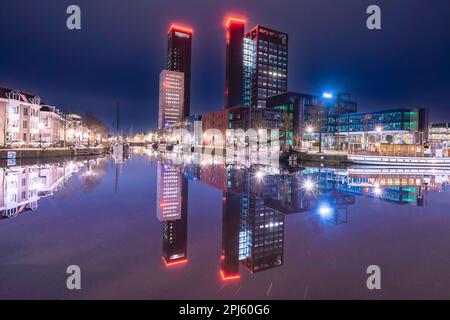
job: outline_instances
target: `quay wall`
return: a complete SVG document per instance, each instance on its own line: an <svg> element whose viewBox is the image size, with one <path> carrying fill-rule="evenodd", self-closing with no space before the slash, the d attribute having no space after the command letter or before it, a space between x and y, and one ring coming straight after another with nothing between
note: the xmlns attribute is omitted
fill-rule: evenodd
<svg viewBox="0 0 450 320"><path fill-rule="evenodd" d="M38 158L50 158L67 157L88 156L103 155L108 152L108 148L104 147L99 148L95 147L93 148L59 148L37 149L28 148L26 149L0 149L0 159L15 159Z"/></svg>

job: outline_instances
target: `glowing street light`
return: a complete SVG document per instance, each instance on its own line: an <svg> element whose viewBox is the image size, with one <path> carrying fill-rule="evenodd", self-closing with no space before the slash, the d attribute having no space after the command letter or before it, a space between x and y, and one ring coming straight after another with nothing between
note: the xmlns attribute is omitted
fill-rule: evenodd
<svg viewBox="0 0 450 320"><path fill-rule="evenodd" d="M380 187L380 185L379 184L375 184L374 190L374 194L379 197L382 195L383 191Z"/></svg>
<svg viewBox="0 0 450 320"><path fill-rule="evenodd" d="M263 181L265 176L265 172L264 172L260 170L261 171L257 171L255 175L256 179L258 182L262 182Z"/></svg>
<svg viewBox="0 0 450 320"><path fill-rule="evenodd" d="M324 92L322 95L323 98L327 99L331 99L333 98L333 94L329 92Z"/></svg>
<svg viewBox="0 0 450 320"><path fill-rule="evenodd" d="M318 211L320 216L323 218L329 218L332 214L332 209L326 204L324 204L320 206Z"/></svg>
<svg viewBox="0 0 450 320"><path fill-rule="evenodd" d="M308 133L312 133L314 130L314 128L310 125L309 124L306 128L306 130Z"/></svg>
<svg viewBox="0 0 450 320"><path fill-rule="evenodd" d="M314 191L315 187L316 187L314 181L309 177L305 179L302 184L302 189L306 191L306 192L310 192Z"/></svg>
<svg viewBox="0 0 450 320"><path fill-rule="evenodd" d="M376 130L377 133L381 133L383 130L382 126L378 125L380 126L377 126L375 130Z"/></svg>

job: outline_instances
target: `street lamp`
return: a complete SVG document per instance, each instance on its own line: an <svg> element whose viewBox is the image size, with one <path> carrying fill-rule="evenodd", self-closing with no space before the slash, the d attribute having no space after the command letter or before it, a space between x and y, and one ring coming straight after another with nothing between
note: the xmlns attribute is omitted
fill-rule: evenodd
<svg viewBox="0 0 450 320"><path fill-rule="evenodd" d="M311 125L308 125L306 128L306 132L308 133L307 137L308 143L308 150L311 144L311 134L313 133L314 129L315 128Z"/></svg>
<svg viewBox="0 0 450 320"><path fill-rule="evenodd" d="M378 125L375 129L376 131L379 135L379 142L381 145L382 140L382 136L383 128L381 125Z"/></svg>
<svg viewBox="0 0 450 320"><path fill-rule="evenodd" d="M324 92L322 95L323 98L327 99L331 99L333 98L333 94L330 92Z"/></svg>

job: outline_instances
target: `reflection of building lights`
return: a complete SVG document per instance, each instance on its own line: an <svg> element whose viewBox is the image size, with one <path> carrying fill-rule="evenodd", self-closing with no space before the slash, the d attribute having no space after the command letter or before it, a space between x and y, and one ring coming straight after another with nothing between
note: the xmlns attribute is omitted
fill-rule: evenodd
<svg viewBox="0 0 450 320"><path fill-rule="evenodd" d="M255 176L257 180L258 181L260 182L264 180L265 174L263 171L257 171L255 175Z"/></svg>
<svg viewBox="0 0 450 320"><path fill-rule="evenodd" d="M222 269L220 272L221 277L223 281L234 280L239 279L240 277L240 275L234 275L226 276L223 271Z"/></svg>
<svg viewBox="0 0 450 320"><path fill-rule="evenodd" d="M332 212L332 210L328 205L324 204L319 207L319 215L323 218L329 218L331 216Z"/></svg>
<svg viewBox="0 0 450 320"><path fill-rule="evenodd" d="M375 186L374 190L374 194L377 196L381 196L382 192L382 190L379 186Z"/></svg>
<svg viewBox="0 0 450 320"><path fill-rule="evenodd" d="M188 260L186 259L178 260L171 262L170 261L168 262L163 256L162 258L166 266L169 267L182 264L187 263Z"/></svg>
<svg viewBox="0 0 450 320"><path fill-rule="evenodd" d="M315 188L315 184L309 176L307 179L305 179L302 185L302 189L303 189L308 192L312 192Z"/></svg>

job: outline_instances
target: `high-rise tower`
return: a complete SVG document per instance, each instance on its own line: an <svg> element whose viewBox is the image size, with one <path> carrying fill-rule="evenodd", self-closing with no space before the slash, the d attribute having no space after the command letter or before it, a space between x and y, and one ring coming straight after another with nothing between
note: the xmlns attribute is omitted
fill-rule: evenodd
<svg viewBox="0 0 450 320"><path fill-rule="evenodd" d="M244 75L243 66L244 39L245 27L245 20L240 18L228 17L226 24L226 73L225 96L225 108L229 108L243 104L243 79Z"/></svg>
<svg viewBox="0 0 450 320"><path fill-rule="evenodd" d="M246 34L244 41L244 105L248 107L257 108L266 108L266 99L271 96L286 92L288 87L288 34L257 25Z"/></svg>
<svg viewBox="0 0 450 320"><path fill-rule="evenodd" d="M160 75L159 103L158 129L167 129L172 125L180 122L184 120L184 107L185 109L184 100L184 75L182 72L163 70Z"/></svg>
<svg viewBox="0 0 450 320"><path fill-rule="evenodd" d="M184 72L184 98L183 117L186 117L190 115L190 95L191 73L191 58L192 38L193 32L192 28L172 24L168 32L168 40L167 63L167 70L172 71Z"/></svg>

